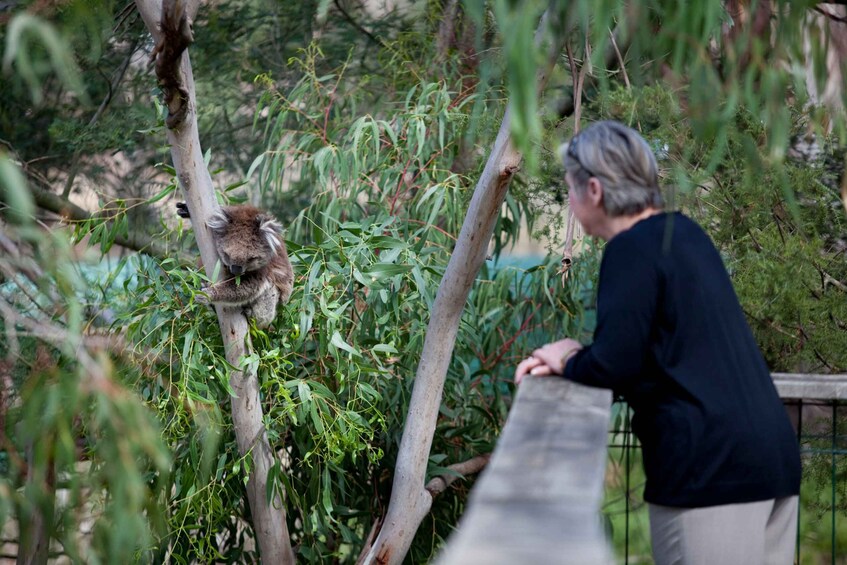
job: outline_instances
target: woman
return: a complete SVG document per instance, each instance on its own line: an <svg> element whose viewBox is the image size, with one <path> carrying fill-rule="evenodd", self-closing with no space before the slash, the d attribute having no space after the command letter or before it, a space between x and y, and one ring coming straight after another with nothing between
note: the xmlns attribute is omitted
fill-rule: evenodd
<svg viewBox="0 0 847 565"><path fill-rule="evenodd" d="M794 432L743 314L717 250L699 226L683 214L664 212L655 158L640 134L615 121L597 122L572 139L563 152L571 208L587 234L607 241L601 265L597 304L597 324L592 345L584 346L570 338L545 345L519 364L515 379L518 384L527 375L558 375L586 385L614 389L634 410L633 428L642 445L654 556L657 564L751 565L793 563L800 475L799 447Z"/></svg>

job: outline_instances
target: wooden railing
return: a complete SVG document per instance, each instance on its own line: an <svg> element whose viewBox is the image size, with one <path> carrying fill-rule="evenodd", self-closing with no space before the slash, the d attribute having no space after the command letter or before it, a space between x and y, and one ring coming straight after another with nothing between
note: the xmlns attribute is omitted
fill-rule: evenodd
<svg viewBox="0 0 847 565"><path fill-rule="evenodd" d="M585 387L557 378L530 378L519 389L491 461L471 493L468 506L444 552L437 561L438 565L575 564L582 565L607 564L613 561L611 548L604 534L600 513L603 494L611 400L610 391Z"/></svg>
<svg viewBox="0 0 847 565"><path fill-rule="evenodd" d="M826 375L812 374L774 373L772 377L781 398L786 399L843 400L847 400L847 375L843 374Z"/></svg>

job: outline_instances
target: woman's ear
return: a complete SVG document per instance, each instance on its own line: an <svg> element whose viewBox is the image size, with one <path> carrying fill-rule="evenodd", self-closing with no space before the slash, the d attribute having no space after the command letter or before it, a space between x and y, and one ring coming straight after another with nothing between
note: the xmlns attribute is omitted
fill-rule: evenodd
<svg viewBox="0 0 847 565"><path fill-rule="evenodd" d="M598 207L603 205L603 199L604 193L602 183L595 177L591 177L588 181L586 193L587 199L591 204Z"/></svg>

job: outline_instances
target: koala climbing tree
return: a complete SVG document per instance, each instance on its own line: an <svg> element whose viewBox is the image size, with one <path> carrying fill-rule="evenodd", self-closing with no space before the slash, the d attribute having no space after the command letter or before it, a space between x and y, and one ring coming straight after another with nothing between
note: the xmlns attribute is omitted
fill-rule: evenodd
<svg viewBox="0 0 847 565"><path fill-rule="evenodd" d="M154 51L156 73L169 111L167 133L174 165L185 199L185 211L190 215L203 262L210 278L220 257L215 244L214 229L207 223L221 211L216 203L212 181L201 150L196 114L194 79L187 48L193 40L191 22L199 4L199 0L136 0L136 5L156 43ZM286 521L286 513L279 489L268 484L269 472L280 465L270 447L264 423L257 376L254 372L232 371L229 382L234 394L231 400L232 417L236 439L240 453L253 459L246 490L254 529L263 562L287 565L295 563ZM218 317L228 363L237 368L249 345L247 320L239 310L217 305ZM211 225L222 227L213 220Z"/></svg>
<svg viewBox="0 0 847 565"><path fill-rule="evenodd" d="M272 215L253 206L228 206L213 215L205 224L212 232L215 246L226 272L220 281L202 289L203 294L196 295L195 300L228 306L241 307L245 316L254 319L260 328L268 327L275 318L278 304L287 302L292 292L293 273L282 236L282 226ZM184 218L191 218L185 203L177 203L177 214Z"/></svg>

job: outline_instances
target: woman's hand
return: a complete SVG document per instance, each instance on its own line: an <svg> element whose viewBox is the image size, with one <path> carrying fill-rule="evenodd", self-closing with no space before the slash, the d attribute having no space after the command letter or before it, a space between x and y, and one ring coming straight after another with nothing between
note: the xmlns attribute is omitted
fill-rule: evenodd
<svg viewBox="0 0 847 565"><path fill-rule="evenodd" d="M536 357L530 356L519 363L514 378L516 385L520 385L525 375L530 374L551 374L548 367L546 367L542 361ZM546 369L549 372L545 372ZM537 373L534 371L540 371Z"/></svg>
<svg viewBox="0 0 847 565"><path fill-rule="evenodd" d="M526 374L541 376L563 375L565 364L569 358L583 347L580 343L575 340L567 338L546 345L534 351L531 356L519 363L515 375L515 383L519 385Z"/></svg>

